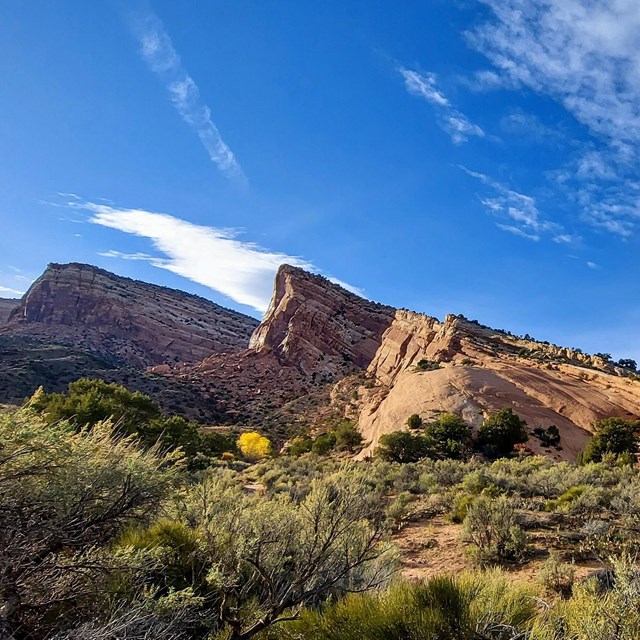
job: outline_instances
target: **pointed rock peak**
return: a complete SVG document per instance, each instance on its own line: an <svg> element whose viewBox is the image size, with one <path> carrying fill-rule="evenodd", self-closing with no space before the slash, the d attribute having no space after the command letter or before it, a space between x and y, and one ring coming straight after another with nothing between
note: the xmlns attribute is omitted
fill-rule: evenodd
<svg viewBox="0 0 640 640"><path fill-rule="evenodd" d="M273 297L263 320L252 337L250 347L257 351L270 351L275 353L285 362L294 364L307 373L316 373L329 378L349 370L367 367L380 344L382 334L390 326L395 314L395 309L362 298L331 282L323 276L309 273L297 267L284 265L279 268L275 280Z"/></svg>

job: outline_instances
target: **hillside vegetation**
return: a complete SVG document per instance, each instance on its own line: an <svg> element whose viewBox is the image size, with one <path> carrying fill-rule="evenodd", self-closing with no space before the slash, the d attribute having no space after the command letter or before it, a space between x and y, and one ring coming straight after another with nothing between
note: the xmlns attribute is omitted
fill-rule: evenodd
<svg viewBox="0 0 640 640"><path fill-rule="evenodd" d="M0 637L32 639L292 639L360 639L629 640L640 637L640 573L635 562L640 522L640 475L633 463L636 445L635 426L625 421L604 423L579 466L525 454L491 461L475 454L466 425L449 416L431 425L415 425L413 437L424 438L427 453L415 462L401 463L378 457L363 463L348 460L355 443L346 424L335 425L329 456L304 449L278 456L259 433L237 440L231 436L216 449L201 432L184 423L177 441L170 422L149 399L116 386L84 380L65 395L37 393L22 409L5 409L0 416ZM428 535L429 525L445 521L455 528L466 559L464 571L407 580L408 558L401 538L410 527L423 526L422 544L438 549L439 539ZM492 457L502 455L486 436L498 426L517 421L507 414L492 419L478 441ZM536 567L527 583L513 580L521 567Z"/></svg>

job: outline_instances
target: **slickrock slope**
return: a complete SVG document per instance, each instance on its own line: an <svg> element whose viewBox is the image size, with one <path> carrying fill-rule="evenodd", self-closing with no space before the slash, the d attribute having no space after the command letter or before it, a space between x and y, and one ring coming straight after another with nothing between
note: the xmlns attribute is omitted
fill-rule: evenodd
<svg viewBox="0 0 640 640"><path fill-rule="evenodd" d="M8 299L0 298L0 326L4 325L8 321L9 316L15 308L19 305L20 301L17 299Z"/></svg>
<svg viewBox="0 0 640 640"><path fill-rule="evenodd" d="M417 413L427 420L442 411L457 413L474 426L479 426L485 416L504 407L510 407L527 421L529 427L556 425L562 433L561 451L544 451L559 459L573 459L583 447L596 420L607 416L640 417L640 381L598 358L552 345L517 338L456 316L447 316L444 322L412 312L398 311L394 322L383 337L382 343L368 370L371 380L359 390L359 427L370 444L364 454L371 452L381 434L401 429L409 415ZM440 368L422 372L417 364L423 359L439 363ZM543 451L533 436L528 444L534 451Z"/></svg>
<svg viewBox="0 0 640 640"><path fill-rule="evenodd" d="M284 364L297 367L306 374L315 374L325 377L332 377L348 368L366 368L373 358L380 344L382 335L393 321L395 309L366 300L329 281L325 278L288 265L283 265L277 273L272 300L263 320L251 339L250 349L261 353L273 351Z"/></svg>
<svg viewBox="0 0 640 640"><path fill-rule="evenodd" d="M90 265L72 264L51 264L32 286L9 316L7 324L0 327L0 336L36 338L74 346L130 366L140 367L167 362L198 362L214 352L245 348L258 322L252 318L224 308L195 295L122 277Z"/></svg>

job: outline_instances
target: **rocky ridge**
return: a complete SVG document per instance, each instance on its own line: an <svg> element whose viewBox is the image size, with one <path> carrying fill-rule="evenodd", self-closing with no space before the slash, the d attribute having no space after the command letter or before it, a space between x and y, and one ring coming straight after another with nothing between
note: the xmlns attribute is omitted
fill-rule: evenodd
<svg viewBox="0 0 640 640"><path fill-rule="evenodd" d="M325 278L288 265L279 267L275 280L273 296L268 311L251 338L248 348L240 351L213 354L195 366L155 367L154 371L176 376L199 387L206 398L236 421L271 426L296 424L301 419L300 412L304 408L306 420L311 417L306 411L329 405L331 385L348 375L366 369L381 343L383 333L391 325L395 312L393 308L368 301L330 282Z"/></svg>
<svg viewBox="0 0 640 640"><path fill-rule="evenodd" d="M81 348L124 365L140 368L161 363L198 362L214 352L245 348L253 331L258 324L256 320L237 312L226 309L203 298L183 292L122 277L90 265L72 263L68 264L50 264L10 313L5 324L0 327L0 336L37 338Z"/></svg>
<svg viewBox="0 0 640 640"><path fill-rule="evenodd" d="M528 429L557 425L562 435L561 450L546 450L532 437L529 447L558 459L573 459L583 446L595 421L607 416L640 417L640 377L595 356L495 330L460 316L449 315L443 320L370 302L323 278L284 264L277 273L271 304L261 323L194 296L121 277L85 264L51 265L12 311L6 324L0 326L0 357L10 365L1 369L0 398L23 397L39 384L55 385L75 372L116 380L148 392L172 411L207 420L264 428L281 442L298 428L320 430L332 419L346 415L356 420L368 444L363 455L373 450L380 435L403 428L409 415L417 413L427 420L443 411L457 413L475 427L490 413L509 406L528 422Z"/></svg>
<svg viewBox="0 0 640 640"><path fill-rule="evenodd" d="M428 316L406 311L398 311L367 371L369 381L358 390L359 402L355 411L361 431L370 444L365 453L372 451L381 435L402 428L410 414L417 413L427 420L444 411L455 413L477 427L487 415L506 406L511 408L527 421L530 429L555 425L561 430L563 444L561 451L545 451L533 437L529 444L534 451L546 453L560 459L573 459L583 447L595 421L603 417L616 416L635 418L640 417L640 381L636 376L597 357L574 350L520 338L476 323L459 316L450 315L442 322Z"/></svg>

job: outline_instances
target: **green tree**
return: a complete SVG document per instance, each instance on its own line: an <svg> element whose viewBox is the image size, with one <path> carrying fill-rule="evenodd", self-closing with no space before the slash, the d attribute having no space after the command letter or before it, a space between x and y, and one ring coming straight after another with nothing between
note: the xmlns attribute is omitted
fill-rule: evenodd
<svg viewBox="0 0 640 640"><path fill-rule="evenodd" d="M62 420L68 420L81 427L92 425L110 418L121 432L128 435L138 433L142 426L162 417L160 409L149 397L137 391L132 392L124 386L97 379L81 378L69 384L67 393L54 393L36 392L29 405L41 413L49 424Z"/></svg>
<svg viewBox="0 0 640 640"><path fill-rule="evenodd" d="M470 427L460 417L450 413L444 413L439 415L436 419L427 423L424 428L424 433L430 447L438 457L447 458L459 458L464 456L472 440L472 432Z"/></svg>
<svg viewBox="0 0 640 640"><path fill-rule="evenodd" d="M476 442L478 447L487 455L491 457L498 457L510 455L516 444L523 443L528 440L528 435L525 429L526 422L521 419L511 408L503 408L486 419L479 429Z"/></svg>
<svg viewBox="0 0 640 640"><path fill-rule="evenodd" d="M235 437L222 438L212 434L203 434L198 425L180 416L165 417L158 406L147 396L139 392L133 392L121 385L100 380L83 378L69 384L67 393L46 393L40 388L28 402L31 409L38 411L50 425L62 420L67 420L79 429L110 419L118 432L124 435L136 435L145 447L151 447L159 443L166 450L181 448L194 466L206 466L206 456L218 456L224 451L236 452ZM204 457L200 465L195 458L199 456Z"/></svg>
<svg viewBox="0 0 640 640"><path fill-rule="evenodd" d="M338 449L352 452L361 448L362 446L362 436L359 430L350 420L344 419L339 422L331 431L335 437L335 444Z"/></svg>
<svg viewBox="0 0 640 640"><path fill-rule="evenodd" d="M423 424L422 418L417 414L413 414L407 419L406 424L410 429L414 430L422 428Z"/></svg>
<svg viewBox="0 0 640 640"><path fill-rule="evenodd" d="M335 434L331 432L328 432L323 434L318 435L313 442L312 447L312 452L317 455L326 455L332 450L333 450L336 444L336 438Z"/></svg>
<svg viewBox="0 0 640 640"><path fill-rule="evenodd" d="M425 437L421 435L414 435L409 432L398 431L382 435L379 440L378 445L374 453L375 456L390 462L407 463L416 462L424 458L429 456L432 452Z"/></svg>
<svg viewBox="0 0 640 640"><path fill-rule="evenodd" d="M640 421L635 421L612 417L597 421L594 426L594 436L590 439L581 456L581 462L596 462L601 461L604 454L612 454L616 455L627 454L634 454L638 452L639 439L637 434L640 427Z"/></svg>

